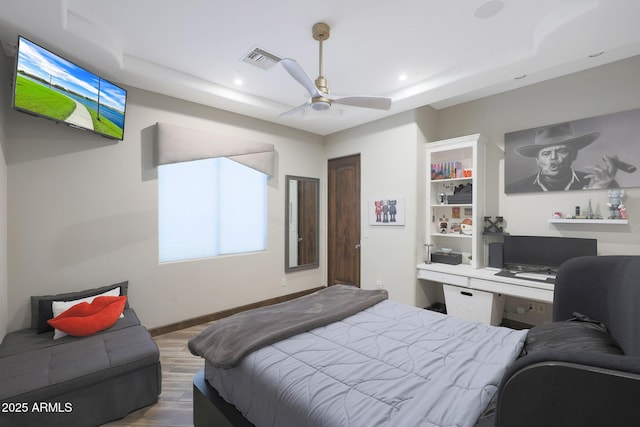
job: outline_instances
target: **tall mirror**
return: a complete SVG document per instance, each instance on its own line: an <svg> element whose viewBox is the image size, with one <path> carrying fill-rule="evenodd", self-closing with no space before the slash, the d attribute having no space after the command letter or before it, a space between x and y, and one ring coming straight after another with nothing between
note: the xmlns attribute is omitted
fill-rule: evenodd
<svg viewBox="0 0 640 427"><path fill-rule="evenodd" d="M286 180L285 234L285 271L288 272L319 267L319 179L287 175Z"/></svg>

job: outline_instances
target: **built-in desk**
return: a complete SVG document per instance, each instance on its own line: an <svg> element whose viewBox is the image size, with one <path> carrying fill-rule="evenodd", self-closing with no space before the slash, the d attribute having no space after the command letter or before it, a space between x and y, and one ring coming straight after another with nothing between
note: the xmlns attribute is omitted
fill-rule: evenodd
<svg viewBox="0 0 640 427"><path fill-rule="evenodd" d="M495 269L491 270L483 268L475 269L466 264L452 265L437 263L422 263L417 266L419 279L469 288L492 293L512 296L530 300L549 303L553 303L554 284L510 277L497 276Z"/></svg>
<svg viewBox="0 0 640 427"><path fill-rule="evenodd" d="M418 271L417 278L442 284L448 313L454 316L476 321L497 325L501 323L505 295L548 303L553 303L554 284L511 277L496 276L496 271L483 268L475 269L466 264L452 265L436 263L427 264L423 263L417 266Z"/></svg>

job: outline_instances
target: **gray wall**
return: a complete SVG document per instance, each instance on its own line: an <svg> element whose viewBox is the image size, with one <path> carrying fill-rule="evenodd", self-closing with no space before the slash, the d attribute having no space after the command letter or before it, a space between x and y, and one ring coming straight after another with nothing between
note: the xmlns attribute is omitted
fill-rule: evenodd
<svg viewBox="0 0 640 427"><path fill-rule="evenodd" d="M501 179L503 164L502 145L505 132L640 107L640 58L632 59L438 111L425 107L325 138L136 89L130 89L125 141L116 144L83 132L10 110L0 113L0 125L5 124L4 161L0 160L0 192L7 187L7 226L2 228L3 209L0 205L0 243L8 239L8 262L0 255L0 263L8 264L8 310L0 305L0 327L8 314L8 331L26 326L29 295L69 291L125 280L131 281L131 301L146 326L154 327L320 285L326 284L326 159L359 152L362 157L362 206L372 197L403 195L408 209L405 227L371 227L363 215L362 270L363 287L372 287L380 279L394 299L419 305L431 302L431 290L417 284L415 264L422 261L425 217L424 184L425 179L424 142L482 132L491 141L488 156L487 215L504 214L510 233L598 237L601 254L640 254L640 225L635 219L640 211L640 190L631 189L626 201L631 217L629 228L612 230L548 225L549 212L585 202L561 195L503 195ZM157 261L157 183L151 161L152 138L150 128L157 120L273 143L277 151L277 176L270 180L268 250L262 253L160 265ZM321 269L284 275L284 177L288 174L321 178ZM602 190L574 196L605 201ZM6 277L0 276L0 299L6 291ZM379 173L391 169L401 171L396 175Z"/></svg>
<svg viewBox="0 0 640 427"><path fill-rule="evenodd" d="M405 227L389 227L369 226L366 214L362 214L362 288L372 288L381 280L393 299L420 306L443 300L442 290L415 280L415 265L424 259L424 238L426 219L426 203L424 199L426 176L424 142L480 133L488 138L487 161L486 215L505 215L507 222L507 231L513 234L525 234L574 237L597 237L601 254L640 254L640 223L632 219L640 210L640 189L631 189L625 202L632 217L630 226L596 227L570 225L552 226L546 221L554 210L569 211L576 204L586 205L590 197L602 205L607 201L606 190L554 194L504 195L502 182L504 133L511 131L636 108L640 106L640 58L634 58L609 65L437 111L426 107L328 136L326 142L328 158L360 153L362 163L362 211L369 200L377 195L401 195L406 197L408 207L417 211L408 217ZM525 322L535 323L550 320L551 306L546 306L543 313L507 316ZM525 302L509 297L506 310L515 312L517 306L524 306Z"/></svg>
<svg viewBox="0 0 640 427"><path fill-rule="evenodd" d="M8 106L4 101L0 107L0 341L2 340L7 331L8 319L8 286L7 263L7 170L5 158L6 134L5 130L6 124L6 118ZM8 67L8 58L0 53L0 99L5 100L9 99L9 95L10 89L8 84L3 84L9 80Z"/></svg>
<svg viewBox="0 0 640 427"><path fill-rule="evenodd" d="M555 226L546 222L554 211L571 212L576 205L587 206L589 198L601 206L608 201L606 190L595 190L533 194L529 193L504 195L503 189L503 159L504 133L513 131L633 109L640 108L640 56L611 64L467 103L440 111L438 118L438 138L445 138L472 133L480 133L488 137L492 149L488 161L487 171L491 173L487 181L487 195L492 201L488 214L500 213L506 217L510 234L559 235L581 237L594 236L598 238L600 251L604 254L640 254L640 222L634 220L640 212L640 189L629 189L625 203L631 216L630 225L626 227Z"/></svg>
<svg viewBox="0 0 640 427"><path fill-rule="evenodd" d="M419 180L418 176L424 176L425 144L430 129L434 123L435 111L428 107L421 110L414 110L328 136L326 140L326 151L328 159L354 154L361 155L361 288L375 289L378 281L388 290L391 299L412 305L426 306L431 297L416 285L416 266L421 260L415 248L424 244L424 221L417 216L425 202L424 180ZM406 208L405 224L389 226L370 225L367 207L372 199L402 197Z"/></svg>
<svg viewBox="0 0 640 427"><path fill-rule="evenodd" d="M480 133L488 137L490 148L488 156L486 194L488 201L487 215L505 215L508 233L515 234L597 238L600 255L627 254L640 256L640 188L628 189L625 201L630 217L629 226L557 225L549 224L547 220L553 211L572 212L576 205L581 205L584 211L590 198L606 215L607 190L597 190L547 193L529 193L505 195L503 182L504 164L503 147L505 133L544 125L596 116L633 109L640 107L640 56L489 97L438 111L438 135L440 139L474 133ZM534 321L550 319L550 309L545 313L533 318L514 315L517 320ZM513 311L516 306L523 306L522 301L507 301L507 309ZM640 144L639 134L635 143Z"/></svg>
<svg viewBox="0 0 640 427"><path fill-rule="evenodd" d="M324 149L321 137L149 92L129 88L124 142L115 143L94 135L11 110L7 112L7 128L9 280L9 331L28 326L29 296L84 289L125 280L130 280L130 301L146 327L157 327L233 307L323 285L326 281L320 268L284 275L284 174L324 178L321 174ZM158 121L275 144L277 153L277 173L268 183L268 239L266 252L164 264L158 264L156 171L153 165L153 125Z"/></svg>

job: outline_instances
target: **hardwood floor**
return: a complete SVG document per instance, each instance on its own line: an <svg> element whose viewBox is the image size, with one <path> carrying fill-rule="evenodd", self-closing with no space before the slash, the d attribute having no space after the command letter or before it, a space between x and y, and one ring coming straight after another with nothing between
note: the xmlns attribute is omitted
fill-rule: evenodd
<svg viewBox="0 0 640 427"><path fill-rule="evenodd" d="M155 426L170 427L193 426L192 403L193 392L192 387L193 376L205 365L203 359L192 355L187 348L188 340L206 328L210 323L200 325L154 337L159 348L162 368L162 391L157 403L131 413L125 418L108 423L103 426Z"/></svg>

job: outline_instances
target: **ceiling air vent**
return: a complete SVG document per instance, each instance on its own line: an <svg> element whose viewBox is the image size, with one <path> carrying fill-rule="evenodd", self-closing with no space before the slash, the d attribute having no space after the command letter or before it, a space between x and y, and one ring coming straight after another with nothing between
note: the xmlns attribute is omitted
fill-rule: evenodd
<svg viewBox="0 0 640 427"><path fill-rule="evenodd" d="M256 47L248 53L243 57L243 61L258 67L262 69L267 70L271 68L279 62L281 58L274 54L264 50Z"/></svg>

